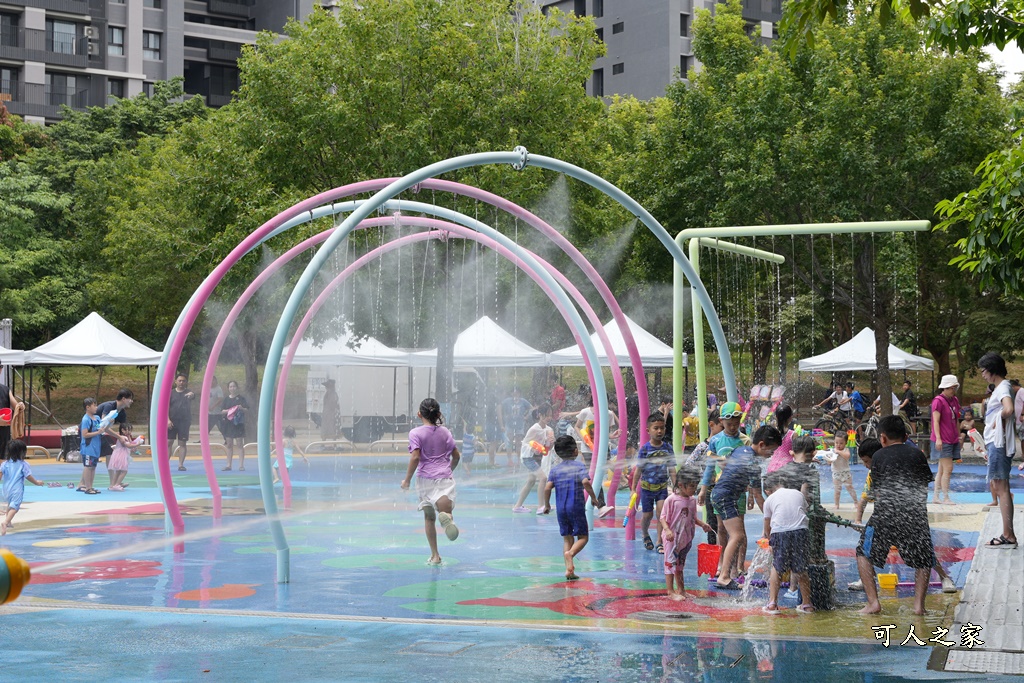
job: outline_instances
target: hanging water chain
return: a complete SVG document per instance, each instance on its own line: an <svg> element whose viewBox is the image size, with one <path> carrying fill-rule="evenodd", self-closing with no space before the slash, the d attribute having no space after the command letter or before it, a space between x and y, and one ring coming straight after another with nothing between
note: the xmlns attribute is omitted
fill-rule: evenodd
<svg viewBox="0 0 1024 683"><path fill-rule="evenodd" d="M814 235L810 235L810 259L809 276L811 284L810 289L811 332L811 355L814 356L815 342L815 302L814 289L815 267L814 244Z"/></svg>
<svg viewBox="0 0 1024 683"><path fill-rule="evenodd" d="M831 278L831 285L832 289L831 296L832 322L831 328L832 330L832 344L834 348L838 343L836 328L836 280L835 257L835 245L834 234L830 233Z"/></svg>

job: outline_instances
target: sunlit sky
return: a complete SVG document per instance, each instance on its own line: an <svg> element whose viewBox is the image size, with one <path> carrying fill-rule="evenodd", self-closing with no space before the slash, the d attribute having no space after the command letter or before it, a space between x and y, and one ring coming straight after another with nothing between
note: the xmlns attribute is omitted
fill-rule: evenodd
<svg viewBox="0 0 1024 683"><path fill-rule="evenodd" d="M1013 83L1017 82L1020 78L1020 72L1024 70L1024 56L1016 45L1008 45L1002 52L991 46L984 49L991 56L993 60L1001 69L1004 75L1001 81L1001 85L1004 90Z"/></svg>

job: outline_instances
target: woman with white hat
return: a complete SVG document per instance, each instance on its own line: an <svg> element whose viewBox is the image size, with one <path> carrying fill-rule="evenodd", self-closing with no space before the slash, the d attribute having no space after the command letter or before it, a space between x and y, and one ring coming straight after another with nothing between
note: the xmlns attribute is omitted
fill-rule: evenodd
<svg viewBox="0 0 1024 683"><path fill-rule="evenodd" d="M959 388L959 383L955 374L943 375L938 387L940 391L933 400L931 406L931 419L932 423L931 436L932 445L931 450L932 458L938 460L938 470L934 485L933 503L955 504L950 498L949 485L954 463L959 447L959 420L961 412L961 405L956 395Z"/></svg>

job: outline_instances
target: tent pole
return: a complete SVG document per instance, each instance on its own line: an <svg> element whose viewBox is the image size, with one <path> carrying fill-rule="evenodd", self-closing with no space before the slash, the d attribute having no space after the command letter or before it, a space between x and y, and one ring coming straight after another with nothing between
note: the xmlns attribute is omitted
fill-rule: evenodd
<svg viewBox="0 0 1024 683"><path fill-rule="evenodd" d="M33 378L34 366L29 366L29 390L25 397L26 402L28 405L27 409L26 430L26 443L30 443L31 436L32 416L32 408L33 404L32 400Z"/></svg>

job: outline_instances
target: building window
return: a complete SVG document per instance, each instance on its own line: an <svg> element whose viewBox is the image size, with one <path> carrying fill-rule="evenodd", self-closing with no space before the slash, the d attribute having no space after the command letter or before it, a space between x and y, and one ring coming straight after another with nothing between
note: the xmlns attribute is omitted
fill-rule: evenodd
<svg viewBox="0 0 1024 683"><path fill-rule="evenodd" d="M573 7L573 13L578 17L582 17L586 15L586 0L574 0Z"/></svg>
<svg viewBox="0 0 1024 683"><path fill-rule="evenodd" d="M147 8L162 9L162 0L144 0L143 6Z"/></svg>
<svg viewBox="0 0 1024 683"><path fill-rule="evenodd" d="M154 84L151 82L143 82L142 89L143 94L151 98L154 93Z"/></svg>
<svg viewBox="0 0 1024 683"><path fill-rule="evenodd" d="M108 96L120 98L124 98L125 86L125 81L122 79L108 79L107 84L107 92Z"/></svg>
<svg viewBox="0 0 1024 683"><path fill-rule="evenodd" d="M616 63L618 64L613 64L612 69L612 75L618 75L624 73L624 63Z"/></svg>
<svg viewBox="0 0 1024 683"><path fill-rule="evenodd" d="M612 34L618 34L624 32L624 22L617 22L612 25Z"/></svg>
<svg viewBox="0 0 1024 683"><path fill-rule="evenodd" d="M692 56L682 55L680 58L680 78L687 78L689 69L692 67Z"/></svg>
<svg viewBox="0 0 1024 683"><path fill-rule="evenodd" d="M18 77L19 73L17 69L6 67L0 67L0 102L18 101Z"/></svg>
<svg viewBox="0 0 1024 683"><path fill-rule="evenodd" d="M157 61L161 60L161 42L162 34L153 32L143 31L143 59Z"/></svg>
<svg viewBox="0 0 1024 683"><path fill-rule="evenodd" d="M109 26L108 29L108 56L124 56L124 27Z"/></svg>
<svg viewBox="0 0 1024 683"><path fill-rule="evenodd" d="M596 36L598 41L600 42L604 42L604 29L602 28L597 28L595 31Z"/></svg>
<svg viewBox="0 0 1024 683"><path fill-rule="evenodd" d="M592 94L596 97L604 97L603 69L594 69L592 76Z"/></svg>
<svg viewBox="0 0 1024 683"><path fill-rule="evenodd" d="M603 0L593 0L593 11L592 13L594 18L599 18L603 17Z"/></svg>
<svg viewBox="0 0 1024 683"><path fill-rule="evenodd" d="M57 20L46 20L46 34L47 50L54 53L71 55L75 53L75 45L77 34L77 25L72 22Z"/></svg>
<svg viewBox="0 0 1024 683"><path fill-rule="evenodd" d="M56 73L46 73L46 103L52 106L66 105L71 107L82 105L76 104L77 86L77 79L75 75Z"/></svg>
<svg viewBox="0 0 1024 683"><path fill-rule="evenodd" d="M689 35L689 21L690 17L686 14L680 14L680 36L685 37Z"/></svg>
<svg viewBox="0 0 1024 683"><path fill-rule="evenodd" d="M17 47L19 43L18 39L19 27L19 16L15 14L0 13L0 46L4 46Z"/></svg>

